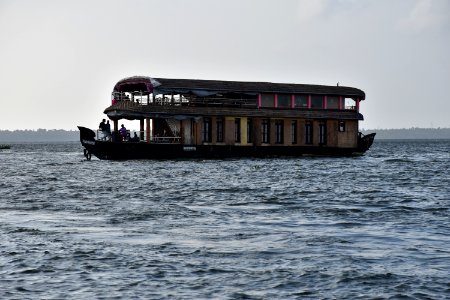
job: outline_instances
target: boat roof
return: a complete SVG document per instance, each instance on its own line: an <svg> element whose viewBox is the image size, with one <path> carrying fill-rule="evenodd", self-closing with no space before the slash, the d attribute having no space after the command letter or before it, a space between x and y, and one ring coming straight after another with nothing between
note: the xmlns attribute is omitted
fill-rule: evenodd
<svg viewBox="0 0 450 300"><path fill-rule="evenodd" d="M237 93L252 94L267 93L290 94L336 95L365 100L365 94L362 90L352 87L303 84L289 83L256 82L244 81L205 80L201 79L183 79L161 78L154 78L143 76L133 76L121 80L114 86L114 92L129 92L140 91L153 92L158 94L185 93L191 93L200 96L206 96L221 93Z"/></svg>

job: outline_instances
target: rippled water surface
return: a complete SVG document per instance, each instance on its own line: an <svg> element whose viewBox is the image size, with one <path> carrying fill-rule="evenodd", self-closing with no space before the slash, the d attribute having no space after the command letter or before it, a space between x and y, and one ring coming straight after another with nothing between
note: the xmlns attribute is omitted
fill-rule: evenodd
<svg viewBox="0 0 450 300"><path fill-rule="evenodd" d="M450 299L450 141L376 141L373 147L364 157L350 158L241 159L231 160L101 161L85 161L80 144L13 144L11 150L0 150L0 299L325 299Z"/></svg>

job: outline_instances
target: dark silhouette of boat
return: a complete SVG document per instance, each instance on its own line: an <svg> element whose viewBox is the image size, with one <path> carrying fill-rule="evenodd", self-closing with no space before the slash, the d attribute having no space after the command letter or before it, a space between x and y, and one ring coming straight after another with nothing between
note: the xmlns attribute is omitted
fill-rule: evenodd
<svg viewBox="0 0 450 300"><path fill-rule="evenodd" d="M137 159L265 157L315 155L343 156L362 155L370 148L374 140L375 133L364 135L358 131L358 122L364 118L359 112L360 102L365 99L365 93L359 89L350 87L262 82L248 82L184 79L171 79L136 76L120 80L113 89L111 106L107 107L104 112L113 123L113 130L109 132L103 128L95 131L79 125L81 143L84 147L85 156L89 159L94 155L101 159ZM118 126L121 119L134 120L140 123L139 129L132 138L129 131Z"/></svg>

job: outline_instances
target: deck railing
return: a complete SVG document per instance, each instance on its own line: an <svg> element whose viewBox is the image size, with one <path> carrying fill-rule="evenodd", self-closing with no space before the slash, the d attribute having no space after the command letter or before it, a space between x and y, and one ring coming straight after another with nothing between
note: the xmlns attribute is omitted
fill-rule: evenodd
<svg viewBox="0 0 450 300"><path fill-rule="evenodd" d="M184 99L181 101L177 100L173 101L167 98L157 98L153 101L149 103L146 101L142 101L138 100L132 101L127 100L125 101L119 101L125 104L125 107L141 106L180 106L203 107L230 107L253 108L257 108L257 101L254 99L237 99L217 97L194 97L188 100ZM357 109L355 105L346 105L342 108L345 110L355 110ZM294 109L326 109L324 108L317 108L297 107ZM290 107L278 107L278 109L293 109ZM117 101L112 103L114 104L120 102Z"/></svg>
<svg viewBox="0 0 450 300"><path fill-rule="evenodd" d="M180 143L181 141L181 137L151 137L150 139L150 143L169 143L171 144L176 143Z"/></svg>
<svg viewBox="0 0 450 300"><path fill-rule="evenodd" d="M221 107L219 106L230 107L230 106L237 107L252 107L256 108L257 99L238 99L215 97L216 98L208 97L194 97L190 99L184 99L180 101L180 99L176 99L172 100L169 98L156 98L148 103L144 98L143 100L137 99L133 101L129 100L123 101L131 106L136 104L145 106L148 105L171 106L201 106L203 107L208 106ZM115 100L113 104L120 102Z"/></svg>
<svg viewBox="0 0 450 300"><path fill-rule="evenodd" d="M126 136L121 136L119 132L113 132L109 134L99 129L96 132L96 140L100 141L121 142L147 142L147 135L145 131L133 131L133 137L128 129ZM181 136L150 136L149 141L150 143L165 144L172 144L181 142ZM134 132L136 133L138 139L134 139Z"/></svg>

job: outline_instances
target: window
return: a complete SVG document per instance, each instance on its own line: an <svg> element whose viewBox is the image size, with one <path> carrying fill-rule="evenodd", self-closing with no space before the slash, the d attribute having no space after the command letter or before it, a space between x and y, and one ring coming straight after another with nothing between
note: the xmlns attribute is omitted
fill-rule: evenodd
<svg viewBox="0 0 450 300"><path fill-rule="evenodd" d="M284 142L284 121L282 120L277 120L275 123L275 143L278 144L283 144Z"/></svg>
<svg viewBox="0 0 450 300"><path fill-rule="evenodd" d="M202 136L203 142L211 142L211 119L209 118L205 118L203 119Z"/></svg>
<svg viewBox="0 0 450 300"><path fill-rule="evenodd" d="M313 143L312 138L312 122L309 121L305 123L305 144L311 144Z"/></svg>
<svg viewBox="0 0 450 300"><path fill-rule="evenodd" d="M217 118L216 121L216 142L220 142L219 143L224 141L224 128L223 124L224 124L223 118Z"/></svg>
<svg viewBox="0 0 450 300"><path fill-rule="evenodd" d="M291 124L291 138L292 144L297 144L297 120L293 120Z"/></svg>
<svg viewBox="0 0 450 300"><path fill-rule="evenodd" d="M322 96L313 95L311 98L311 108L319 109L323 108L323 101L324 97Z"/></svg>
<svg viewBox="0 0 450 300"><path fill-rule="evenodd" d="M326 124L325 122L321 122L319 125L319 144L322 145L326 145L327 141L327 131Z"/></svg>
<svg viewBox="0 0 450 300"><path fill-rule="evenodd" d="M286 94L279 94L277 97L278 107L283 108L290 108L291 106L291 96Z"/></svg>
<svg viewBox="0 0 450 300"><path fill-rule="evenodd" d="M247 121L247 143L253 143L253 123L251 118L248 118Z"/></svg>
<svg viewBox="0 0 450 300"><path fill-rule="evenodd" d="M339 109L339 97L337 96L328 96L327 99L327 109Z"/></svg>
<svg viewBox="0 0 450 300"><path fill-rule="evenodd" d="M341 132L345 132L345 122L343 121L339 121L338 124L338 131Z"/></svg>
<svg viewBox="0 0 450 300"><path fill-rule="evenodd" d="M294 106L297 108L307 108L308 106L308 96L306 95L295 95L294 98Z"/></svg>
<svg viewBox="0 0 450 300"><path fill-rule="evenodd" d="M344 108L347 109L353 110L356 109L356 101L354 99L350 98L344 98Z"/></svg>
<svg viewBox="0 0 450 300"><path fill-rule="evenodd" d="M261 106L264 107L274 107L275 99L274 94L261 94Z"/></svg>
<svg viewBox="0 0 450 300"><path fill-rule="evenodd" d="M262 129L261 127L262 139L262 143L270 143L270 129L269 131L270 125L270 121L267 119L263 119L261 125Z"/></svg>
<svg viewBox="0 0 450 300"><path fill-rule="evenodd" d="M240 118L236 118L235 121L235 141L236 143L240 143L241 141L241 122L240 124L241 119Z"/></svg>

